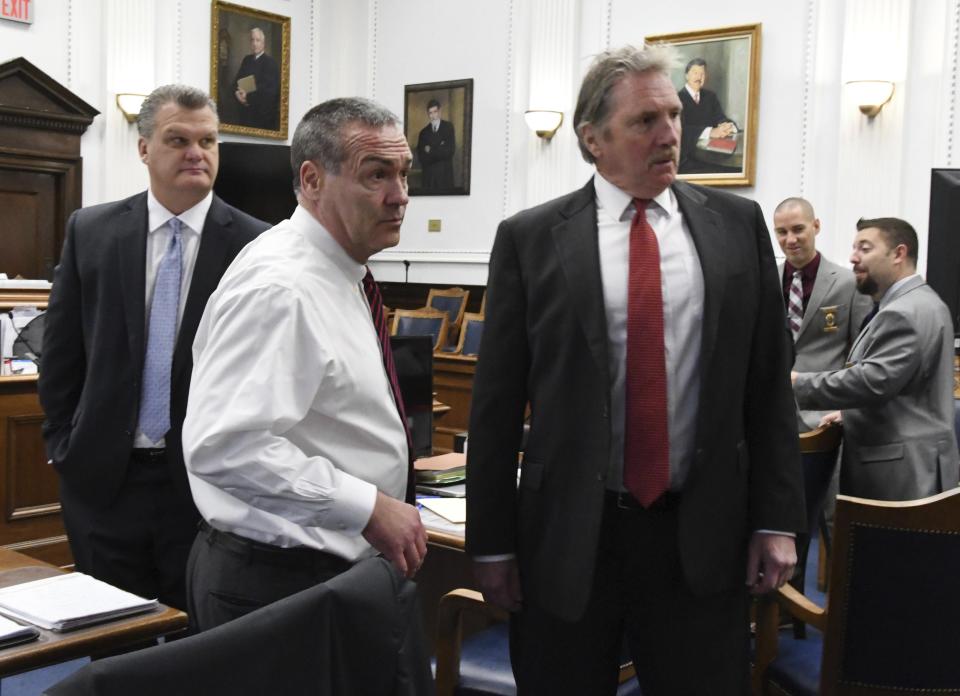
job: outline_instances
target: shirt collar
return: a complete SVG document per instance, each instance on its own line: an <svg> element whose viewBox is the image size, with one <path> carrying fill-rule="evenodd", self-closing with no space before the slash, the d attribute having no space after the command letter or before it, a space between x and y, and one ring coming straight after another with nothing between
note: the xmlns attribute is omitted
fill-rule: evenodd
<svg viewBox="0 0 960 696"><path fill-rule="evenodd" d="M699 97L700 91L695 91L687 84L685 84L684 87L690 96L696 99Z"/></svg>
<svg viewBox="0 0 960 696"><path fill-rule="evenodd" d="M629 220L634 215L633 197L604 178L598 170L594 178L594 184L598 203L598 207L608 212L611 217L619 221ZM678 204L671 187L667 187L653 199L667 216L671 217L678 212Z"/></svg>
<svg viewBox="0 0 960 696"><path fill-rule="evenodd" d="M808 280L815 280L820 263L821 256L819 252L816 252L814 258L801 269L796 269L787 259L784 264L784 273L785 277L790 277L797 270L801 270L801 278Z"/></svg>
<svg viewBox="0 0 960 696"><path fill-rule="evenodd" d="M898 289L914 278L919 276L918 272L910 275L899 280L889 287L880 300L879 304L880 308L885 307L894 297Z"/></svg>
<svg viewBox="0 0 960 696"><path fill-rule="evenodd" d="M212 204L213 192L211 191L199 202L179 215L175 215L167 209L157 200L152 191L148 189L147 205L148 211L148 232L151 233L164 226L174 217L179 218L182 224L197 234L201 234L207 215Z"/></svg>
<svg viewBox="0 0 960 696"><path fill-rule="evenodd" d="M291 224L304 234L305 238L315 246L337 266L351 283L359 283L366 274L366 268L364 264L360 264L350 257L337 240L333 238L329 231L304 207L299 204L290 219Z"/></svg>

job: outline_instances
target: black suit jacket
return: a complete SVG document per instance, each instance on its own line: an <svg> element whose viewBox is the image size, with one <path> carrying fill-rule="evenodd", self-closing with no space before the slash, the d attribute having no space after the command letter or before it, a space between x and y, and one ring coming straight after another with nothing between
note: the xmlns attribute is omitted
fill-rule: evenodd
<svg viewBox="0 0 960 696"><path fill-rule="evenodd" d="M256 91L246 94L247 106L238 103L240 125L275 130L279 129L279 118L280 74L277 62L264 52L259 58L250 53L244 57L234 81L234 90L238 80L252 74L256 82Z"/></svg>
<svg viewBox="0 0 960 696"><path fill-rule="evenodd" d="M146 339L145 320L145 274L148 215L146 191L125 200L79 209L70 216L60 263L56 269L48 306L39 383L40 400L46 416L43 429L48 456L71 491L97 506L112 503L123 482L137 425ZM214 197L205 222L173 357L170 405L171 429L165 437L172 477L181 492L190 498L180 440L192 368L192 342L206 302L233 258L249 241L269 226Z"/></svg>
<svg viewBox="0 0 960 696"><path fill-rule="evenodd" d="M417 155L421 165L423 174L423 180L422 187L430 189L450 189L454 187L453 157L456 148L454 127L449 121L441 120L436 133L432 130L432 125L428 123L419 133L417 145ZM425 150L430 145L430 151Z"/></svg>
<svg viewBox="0 0 960 696"><path fill-rule="evenodd" d="M680 160L680 173L686 172L692 159L700 135L706 127L713 127L725 122L733 122L725 113L715 92L705 89L701 89L699 103L695 102L687 90L683 88L678 91L678 95L683 106L681 117L682 130Z"/></svg>
<svg viewBox="0 0 960 696"><path fill-rule="evenodd" d="M485 328L473 391L467 473L467 551L472 555L517 554L525 600L570 621L582 616L590 592L608 472L611 442L608 342L600 270L593 180L580 190L501 222L491 255ZM705 594L744 585L747 538L756 529L795 531L805 530L803 499L783 304L769 237L759 205L727 193L677 182L673 187L701 262L705 294L695 458L682 492L679 514L679 547L686 580L695 593ZM530 427L518 490L515 477L525 406L530 401Z"/></svg>

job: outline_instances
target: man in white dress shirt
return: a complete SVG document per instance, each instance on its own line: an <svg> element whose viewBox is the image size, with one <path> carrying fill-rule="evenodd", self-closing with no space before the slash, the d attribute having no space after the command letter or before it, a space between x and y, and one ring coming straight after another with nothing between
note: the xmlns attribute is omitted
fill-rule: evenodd
<svg viewBox="0 0 960 696"><path fill-rule="evenodd" d="M426 552L426 534L415 507L403 501L408 491L408 440L381 348L376 318L383 314L370 294L375 286L364 265L370 256L397 243L407 201L407 175L413 159L396 116L372 101L354 98L329 100L311 109L298 126L292 142L292 166L297 175L298 209L237 258L208 302L194 345L195 369L184 433L185 460L193 496L205 522L195 541L188 567L189 612L196 627L205 630L333 577L355 562L380 552L408 577L416 573Z"/></svg>

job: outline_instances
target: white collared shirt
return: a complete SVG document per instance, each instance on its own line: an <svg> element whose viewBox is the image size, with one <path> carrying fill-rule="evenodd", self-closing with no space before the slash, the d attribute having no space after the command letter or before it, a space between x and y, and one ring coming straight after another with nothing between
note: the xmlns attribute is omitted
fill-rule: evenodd
<svg viewBox="0 0 960 696"><path fill-rule="evenodd" d="M671 490L680 490L691 468L695 442L700 383L700 357L704 300L704 284L701 266L692 237L671 188L667 188L652 201L645 212L659 244L664 318L664 343L666 367ZM604 179L598 172L595 176L599 252L609 347L609 366L611 382L611 458L609 469L611 486L623 491L622 478L625 414L627 288L629 272L629 238L634 209L631 196Z"/></svg>
<svg viewBox="0 0 960 696"><path fill-rule="evenodd" d="M913 273L897 281L889 287L881 298L879 304L879 309L882 309L889 304L889 303L895 295L897 290L915 277L919 277L919 273Z"/></svg>
<svg viewBox="0 0 960 696"><path fill-rule="evenodd" d="M176 216L168 210L157 200L152 191L148 189L147 198L148 223L146 249L145 280L145 310L144 317L145 337L149 326L154 287L159 266L168 249L173 231L168 221L177 216L181 221L182 256L181 285L177 318L177 336L179 330L192 279L203 227L212 202L213 195L212 190L198 203L181 214ZM152 441L137 428L134 441L134 447L139 448L163 447L166 441L162 438L156 442Z"/></svg>
<svg viewBox="0 0 960 696"><path fill-rule="evenodd" d="M252 241L237 257L210 298L194 342L194 368L183 435L184 458L195 503L206 521L218 529L280 547L305 546L324 550L352 561L374 553L361 534L372 513L377 491L403 500L407 481L408 452L406 438L381 358L379 340L360 284L366 268L354 261L306 209L299 206L291 217Z"/></svg>

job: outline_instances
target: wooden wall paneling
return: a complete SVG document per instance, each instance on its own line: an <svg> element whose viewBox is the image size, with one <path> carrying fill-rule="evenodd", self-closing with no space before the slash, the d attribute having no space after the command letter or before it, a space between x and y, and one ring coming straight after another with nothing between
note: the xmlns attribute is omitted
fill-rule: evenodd
<svg viewBox="0 0 960 696"><path fill-rule="evenodd" d="M462 356L434 354L434 389L437 400L451 407L450 411L435 419L433 446L435 455L452 452L454 435L468 430L472 387L476 365L476 358Z"/></svg>

